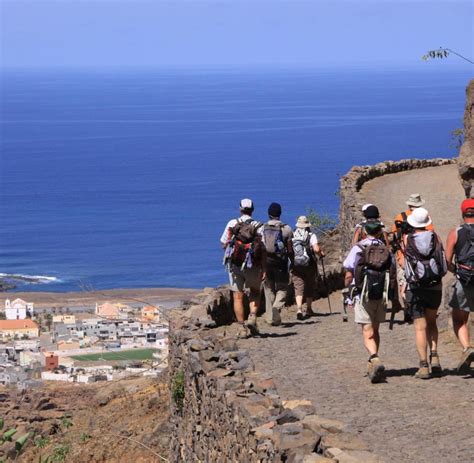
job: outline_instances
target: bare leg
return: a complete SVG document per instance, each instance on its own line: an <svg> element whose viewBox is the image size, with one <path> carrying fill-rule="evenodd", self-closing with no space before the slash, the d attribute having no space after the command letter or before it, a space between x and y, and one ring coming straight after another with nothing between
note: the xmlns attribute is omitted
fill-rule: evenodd
<svg viewBox="0 0 474 463"><path fill-rule="evenodd" d="M260 291L258 290L252 290L250 291L249 300L250 314L257 314L260 302Z"/></svg>
<svg viewBox="0 0 474 463"><path fill-rule="evenodd" d="M427 362L427 324L426 320L423 316L422 318L418 318L414 320L416 346L421 363L422 362Z"/></svg>
<svg viewBox="0 0 474 463"><path fill-rule="evenodd" d="M426 308L425 315L427 326L427 342L430 348L430 352L437 352L438 335L437 318L437 310L427 309Z"/></svg>
<svg viewBox="0 0 474 463"><path fill-rule="evenodd" d="M233 301L234 311L236 318L238 322L243 323L245 319L244 318L243 292L236 291L234 292L233 293Z"/></svg>
<svg viewBox="0 0 474 463"><path fill-rule="evenodd" d="M469 312L458 309L453 309L452 313L453 327L455 334L463 348L463 349L467 349L470 345L469 320Z"/></svg>
<svg viewBox="0 0 474 463"><path fill-rule="evenodd" d="M378 350L376 339L378 335L378 330L376 335L373 324L363 324L362 329L364 345L369 354L372 355L377 354Z"/></svg>

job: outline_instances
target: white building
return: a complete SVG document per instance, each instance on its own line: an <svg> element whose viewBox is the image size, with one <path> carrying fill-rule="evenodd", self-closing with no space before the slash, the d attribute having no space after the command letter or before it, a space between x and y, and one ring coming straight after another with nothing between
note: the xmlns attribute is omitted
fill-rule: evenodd
<svg viewBox="0 0 474 463"><path fill-rule="evenodd" d="M30 303L18 298L11 302L8 298L5 302L5 315L7 320L24 320L28 316L32 318L34 314L34 303Z"/></svg>

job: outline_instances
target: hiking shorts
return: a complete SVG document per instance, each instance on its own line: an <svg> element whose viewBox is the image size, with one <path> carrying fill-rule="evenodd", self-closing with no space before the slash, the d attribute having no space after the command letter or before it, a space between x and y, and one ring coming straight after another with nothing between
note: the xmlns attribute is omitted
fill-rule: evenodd
<svg viewBox="0 0 474 463"><path fill-rule="evenodd" d="M424 318L426 310L437 310L441 304L442 300L442 289L414 288L412 289L408 288L405 294L405 298L409 313L413 319Z"/></svg>
<svg viewBox="0 0 474 463"><path fill-rule="evenodd" d="M355 303L354 308L355 320L354 318L355 323L360 324L366 324L383 323L386 318L386 308L385 303L383 299L377 300L372 300L366 301L364 305L361 300L358 298Z"/></svg>
<svg viewBox="0 0 474 463"><path fill-rule="evenodd" d="M315 268L311 266L305 267L294 267L292 271L292 280L296 296L302 296L305 298L313 298L315 294L316 286L316 272Z"/></svg>
<svg viewBox="0 0 474 463"><path fill-rule="evenodd" d="M254 292L259 292L261 287L262 279L262 272L261 267L246 268L242 271L240 267L232 264L229 273L229 279L230 287L231 291L236 292L243 292L248 289Z"/></svg>
<svg viewBox="0 0 474 463"><path fill-rule="evenodd" d="M461 310L468 312L474 312L474 286L463 285L458 279L453 286L453 292L449 304L450 308Z"/></svg>

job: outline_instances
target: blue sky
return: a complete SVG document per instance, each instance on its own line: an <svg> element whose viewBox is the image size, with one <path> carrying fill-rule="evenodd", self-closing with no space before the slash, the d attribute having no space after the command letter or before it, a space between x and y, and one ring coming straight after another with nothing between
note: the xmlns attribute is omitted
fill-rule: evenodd
<svg viewBox="0 0 474 463"><path fill-rule="evenodd" d="M94 66L210 67L261 66L304 67L390 64L397 65L418 64L424 51L441 46L450 47L472 58L474 45L473 19L474 13L474 0L359 0L355 1L325 0L302 1L294 0L176 0L172 1L152 0L1 0L1 64L6 67ZM468 65L452 57L451 63L457 66Z"/></svg>

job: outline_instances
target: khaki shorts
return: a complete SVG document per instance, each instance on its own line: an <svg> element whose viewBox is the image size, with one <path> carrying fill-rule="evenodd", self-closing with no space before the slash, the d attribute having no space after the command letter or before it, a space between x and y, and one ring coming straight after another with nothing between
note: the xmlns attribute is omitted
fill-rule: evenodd
<svg viewBox="0 0 474 463"><path fill-rule="evenodd" d="M229 275L229 279L230 287L231 291L236 292L242 292L246 289L252 290L254 292L259 292L261 287L262 281L262 272L261 267L246 268L242 270L237 266L232 264L230 268Z"/></svg>
<svg viewBox="0 0 474 463"><path fill-rule="evenodd" d="M377 300L370 300L366 302L365 307L362 303L358 298L354 306L355 319L355 323L364 324L383 323L386 318L386 307L383 299Z"/></svg>
<svg viewBox="0 0 474 463"><path fill-rule="evenodd" d="M468 312L474 312L474 286L464 285L458 280L455 281L452 297L448 305L454 309L461 310Z"/></svg>
<svg viewBox="0 0 474 463"><path fill-rule="evenodd" d="M316 271L314 267L300 267L302 268L295 267L292 272L292 280L296 296L303 296L306 298L313 298L315 294L316 284Z"/></svg>

